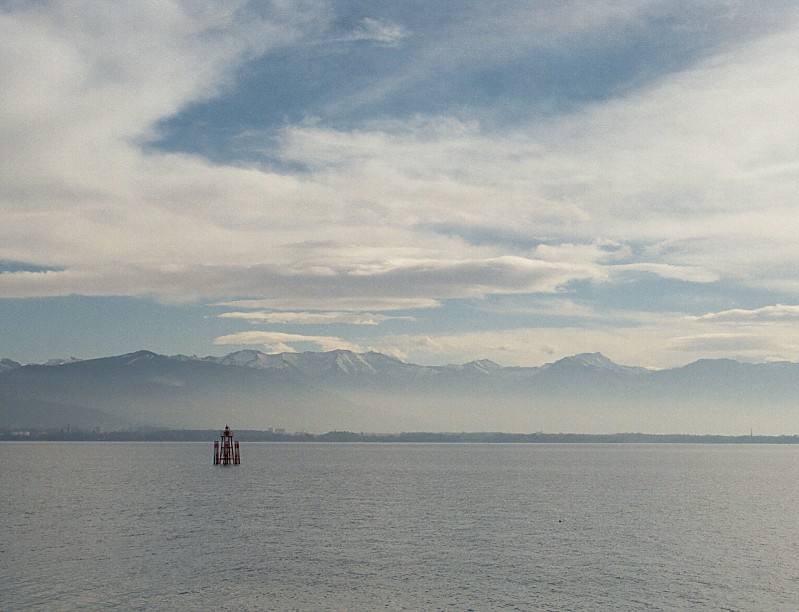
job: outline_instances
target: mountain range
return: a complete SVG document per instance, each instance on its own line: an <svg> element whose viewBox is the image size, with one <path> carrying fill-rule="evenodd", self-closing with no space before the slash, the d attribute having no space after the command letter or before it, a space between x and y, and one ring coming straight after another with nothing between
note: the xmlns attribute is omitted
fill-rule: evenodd
<svg viewBox="0 0 799 612"><path fill-rule="evenodd" d="M503 367L487 359L459 365L429 366L410 364L377 352L357 353L345 350L273 354L246 349L222 357L166 356L143 350L123 355L87 360L53 360L41 365L23 365L8 359L0 359L0 430L74 428L110 430L146 426L194 429L218 428L227 423L237 429L283 428L292 431L318 432L338 429L384 432L417 431L472 431L612 433L626 431L738 435L752 430L769 435L792 434L799 430L799 364L788 362L749 364L726 359L697 361L679 368L656 370L619 365L599 353L578 354L538 367Z"/></svg>

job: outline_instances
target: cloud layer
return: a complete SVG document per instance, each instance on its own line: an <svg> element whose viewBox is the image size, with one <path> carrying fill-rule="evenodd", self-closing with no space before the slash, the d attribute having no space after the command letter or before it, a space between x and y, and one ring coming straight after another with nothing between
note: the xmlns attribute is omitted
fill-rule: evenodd
<svg viewBox="0 0 799 612"><path fill-rule="evenodd" d="M285 2L270 8L248 3L133 3L105 8L93 3L45 3L13 5L0 13L1 82L0 260L20 263L0 276L0 297L29 298L76 295L149 297L172 303L195 300L235 303L226 320L267 325L381 325L399 315L375 316L372 311L403 311L507 295L564 296L604 316L607 308L579 292L593 286L627 287L644 277L695 285L734 284L745 304L747 291L778 292L783 300L799 302L795 263L799 255L795 194L799 170L799 34L791 3L750 15L746 4L709 3L702 9L678 2L564 4L554 11L532 2L487 13L475 3L459 16L424 20L399 12L363 15L343 24L341 4ZM531 346L618 351L617 360L646 351L619 348L660 342L666 351L657 363L731 347L752 358L799 357L793 344L749 328L755 319L787 321L784 308L761 302L745 312L732 302L715 313L669 312L665 319L695 316L684 335L650 320L634 306L613 309L619 327L540 329L533 316L526 331L474 319L453 336L431 328L405 339L384 337L381 345L395 353L434 337L443 357L505 350L486 333L531 339ZM194 116L211 100L235 95L250 70L289 55L330 62L356 47L373 44L375 78L364 84L354 66L348 82L328 87L325 104L308 109L306 117L226 136L244 149L224 161L161 146L169 119ZM220 339L285 347L303 333L251 330ZM623 51L640 40L655 63L648 72ZM546 351L513 344L512 361L539 360ZM570 71L604 70L604 83L571 80ZM332 342L364 346L350 331L337 330ZM699 326L746 325L734 332L700 331ZM668 50L698 36L692 54ZM612 68L580 63L619 55ZM523 112L526 89L533 103Z"/></svg>

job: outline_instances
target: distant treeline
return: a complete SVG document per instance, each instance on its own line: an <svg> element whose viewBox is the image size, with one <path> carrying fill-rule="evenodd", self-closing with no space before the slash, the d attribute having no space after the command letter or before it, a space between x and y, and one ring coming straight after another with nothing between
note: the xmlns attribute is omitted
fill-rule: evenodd
<svg viewBox="0 0 799 612"><path fill-rule="evenodd" d="M370 443L686 443L713 444L799 444L799 435L763 436L744 435L740 436L708 435L627 433L605 434L549 433L540 432L524 434L493 432L463 432L459 433L409 432L390 434L337 431L320 434L249 430L237 430L233 433L241 442L327 442ZM132 430L108 431L69 429L42 431L0 431L0 440L39 441L166 441L204 442L216 440L220 434L220 430L201 430L144 428Z"/></svg>

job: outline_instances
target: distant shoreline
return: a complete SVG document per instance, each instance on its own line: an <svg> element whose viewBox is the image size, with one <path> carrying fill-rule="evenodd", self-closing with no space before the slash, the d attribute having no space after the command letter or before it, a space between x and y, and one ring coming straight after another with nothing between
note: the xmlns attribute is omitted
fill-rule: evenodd
<svg viewBox="0 0 799 612"><path fill-rule="evenodd" d="M749 435L732 436L726 435L620 433L610 434L544 433L463 432L459 433L441 432L363 433L344 431L333 431L322 434L298 433L281 433L273 431L247 430L235 430L236 438L243 442L322 442L367 443L505 443L525 444L538 443L613 443L618 444L633 443L728 444L799 444L799 435L785 435L771 436ZM218 438L219 430L157 429L126 430L102 432L94 430L76 430L66 429L55 431L0 431L0 441L94 441L103 442L126 441L176 441L197 442L212 441Z"/></svg>

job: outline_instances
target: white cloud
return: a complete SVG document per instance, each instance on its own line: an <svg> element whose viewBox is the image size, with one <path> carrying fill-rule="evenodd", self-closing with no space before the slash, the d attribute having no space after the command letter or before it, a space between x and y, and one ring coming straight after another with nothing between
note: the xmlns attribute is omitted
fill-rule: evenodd
<svg viewBox="0 0 799 612"><path fill-rule="evenodd" d="M409 35L408 31L401 25L394 22L367 17L362 19L354 29L340 40L345 41L371 41L387 45L392 45L397 43Z"/></svg>
<svg viewBox="0 0 799 612"><path fill-rule="evenodd" d="M62 2L21 4L0 14L0 63L11 68L0 75L3 106L0 110L0 174L0 205L5 222L0 227L0 257L69 266L91 263L204 261L203 252L216 263L225 249L215 246L242 238L224 223L226 206L239 207L245 218L251 217L243 204L259 198L266 184L279 196L280 180L266 181L258 174L232 168L220 168L187 156L145 154L139 146L155 133L157 122L178 112L189 103L211 97L229 82L234 69L248 58L296 38L314 19L286 2L280 13L282 21L261 19L240 3L186 3L165 1L157 3L128 2L118 6Z"/></svg>
<svg viewBox="0 0 799 612"><path fill-rule="evenodd" d="M610 278L597 239L663 245L653 260L624 264L614 270L644 270L666 277L705 282L722 276L758 283L777 282L770 270L799 256L793 207L796 160L791 136L799 127L794 109L799 101L799 49L793 31L760 40L665 79L650 89L547 122L502 134L483 132L478 124L437 117L367 124L360 131L342 132L312 124L287 126L279 154L310 169L302 174L213 165L191 156L145 153L131 144L151 133L156 122L193 100L215 94L238 62L297 36L307 21L269 23L244 11L211 5L204 12L166 3L148 13L140 6L121 14L106 12L66 15L67 9L3 15L6 60L20 68L2 85L8 99L0 122L15 137L4 140L4 159L14 159L14 168L4 170L0 257L69 268L59 276L6 279L7 284L42 288L43 295L72 291L98 293L118 293L131 273L139 294L164 292L157 267L163 264L222 266L271 263L280 274L318 277L326 271L333 277L383 270L382 281L371 286L372 298L397 297L398 284L410 279L408 262L432 281L437 269L444 289L413 297L434 299L509 291L550 291L574 278ZM431 230L441 223L458 223L531 238L547 237L552 245L526 254L521 246L509 250L528 261L524 269L506 259L508 244L475 244ZM207 275L194 295L222 295L231 288L257 299L265 291L243 270L240 283L211 284L220 275ZM48 81L51 96L31 88ZM25 35L38 35L35 55ZM502 281L483 282L478 269ZM87 276L97 281L85 289Z"/></svg>
<svg viewBox="0 0 799 612"><path fill-rule="evenodd" d="M310 296L301 300L309 308L335 307L340 310L355 312L382 311L399 311L438 308L442 305L440 301L428 298L391 297L372 296L363 297L355 296L340 297ZM286 310L297 305L298 301L289 297L282 298L271 298L251 300L237 300L229 302L221 302L214 305L234 308L256 309L265 308L279 310Z"/></svg>
<svg viewBox="0 0 799 612"><path fill-rule="evenodd" d="M314 125L288 127L282 146L285 158L310 167L314 183L330 185L337 194L356 187L353 199L370 204L369 210L380 212L381 227L434 227L438 224L487 229L483 232L593 243L597 238L622 243L636 241L659 248L647 251L654 259L629 265L668 277L705 282L724 276L763 286L774 282L775 271L795 260L799 252L795 237L799 221L793 212L797 159L792 135L799 129L799 120L793 110L799 101L799 38L794 29L740 46L685 71L665 77L650 88L536 125L503 134L483 132L478 125L441 118L418 118L406 123L373 124L362 130L346 133Z"/></svg>
<svg viewBox="0 0 799 612"><path fill-rule="evenodd" d="M578 353L599 351L620 364L644 366L657 369L684 365L700 358L728 357L745 361L759 362L783 360L799 362L799 333L793 319L772 321L769 325L702 320L677 313L646 313L620 310L601 313L580 308L571 308L560 300L555 300L555 304L563 304L563 316L573 316L581 322L551 326L539 317L554 312L543 306L538 315L531 311L529 325L512 329L469 331L433 334L386 335L369 343L372 350L398 355L409 361L419 363L462 363L478 357L491 359L504 366L536 366Z"/></svg>
<svg viewBox="0 0 799 612"><path fill-rule="evenodd" d="M296 352L296 348L291 345L304 344L314 345L318 350L327 351L339 349L351 350L357 352L365 351L360 345L350 343L341 338L333 336L319 336L260 331L245 331L219 337L214 340L215 345L226 345L243 346L254 345L261 346L265 352L273 353L286 352Z"/></svg>
<svg viewBox="0 0 799 612"><path fill-rule="evenodd" d="M120 139L138 139L150 134L155 123L189 103L213 96L229 81L231 69L247 57L292 40L305 21L286 4L286 22L278 23L259 18L236 1L222 4L208 2L188 3L166 0L155 5L132 1L119 6L89 3L44 2L29 5L19 4L16 11L4 11L0 18L3 41L0 52L4 64L15 68L3 72L4 109L0 116L1 127L17 137L2 145L14 145L29 155L39 156L39 161L69 161L63 169L75 171L97 145L121 145ZM48 143L60 146L42 147Z"/></svg>
<svg viewBox="0 0 799 612"><path fill-rule="evenodd" d="M697 283L723 279L799 292L794 270L799 251L797 206L799 113L799 35L789 14L780 33L750 33L724 47L724 52L634 91L534 123L492 131L475 122L442 115L366 121L350 132L312 121L287 125L271 154L295 170L214 164L194 156L151 152L143 144L156 135L159 122L223 90L246 60L295 41L315 40L325 28L326 11L283 3L279 18L264 19L241 3L165 3L106 5L60 3L17 4L0 14L1 97L0 119L0 259L51 265L56 271L0 273L0 295L7 297L90 295L152 296L168 300L251 298L229 302L230 307L286 310L308 323L313 319L305 310L374 312L437 307L443 300L523 293L554 293L576 280L603 282L639 272ZM496 357L507 356L522 363L580 350L602 350L621 361L647 363L653 346L672 346L671 361L724 332L707 326L768 320L787 323L776 331L760 330L744 354L765 357L794 356L791 306L726 312L691 320L665 315L630 328L539 330L384 339L385 350ZM617 24L633 24L657 2L614 7L582 4L540 14L530 34L530 20L479 23L451 36L466 41L478 29L547 49L567 49L585 35L597 43ZM411 84L435 62L466 62L496 49L465 46L464 58L439 57L376 85L376 89ZM406 32L388 21L362 21L360 37L386 43L398 40ZM278 347L298 342L345 342L335 337L235 336ZM518 57L510 43L492 61ZM470 240L464 231L442 231L444 227L473 229L482 240ZM286 321L291 315L271 313L266 322ZM742 328L733 332L739 340L755 332Z"/></svg>
<svg viewBox="0 0 799 612"><path fill-rule="evenodd" d="M793 305L782 305L779 304L755 309L734 309L711 313L707 313L696 318L697 321L729 323L748 323L755 324L760 323L771 324L775 322L787 321L787 322L799 320L799 306Z"/></svg>
<svg viewBox="0 0 799 612"><path fill-rule="evenodd" d="M592 278L598 273L589 266L574 266L508 256L480 260L447 261L443 260L399 261L368 265L362 264L308 271L285 270L275 266L220 266L174 265L154 267L140 266L100 270L91 268L40 272L9 272L0 274L0 291L7 297L59 296L77 293L85 295L117 295L136 296L155 294L173 300L206 298L218 295L256 295L266 292L278 298L313 308L321 301L339 300L345 302L362 298L368 301L380 295L396 307L410 303L430 306L433 300L452 298L481 297L493 293L553 292L565 283L577 278Z"/></svg>
<svg viewBox="0 0 799 612"><path fill-rule="evenodd" d="M330 324L365 325L377 325L385 321L398 319L413 320L412 317L389 316L364 312L280 312L248 311L246 312L228 312L217 315L221 318L238 319L253 323L274 324L294 324L307 325Z"/></svg>
<svg viewBox="0 0 799 612"><path fill-rule="evenodd" d="M683 351L689 351L703 353L722 353L726 355L733 355L754 350L759 351L773 348L772 343L766 338L749 334L732 333L700 334L689 336L673 338L671 343L673 347Z"/></svg>
<svg viewBox="0 0 799 612"><path fill-rule="evenodd" d="M663 264L659 263L641 263L637 264L623 264L613 265L610 269L614 276L618 275L623 276L630 273L647 273L655 275L665 279L682 280L682 281L698 283L710 283L719 280L720 276L718 273L708 271L696 266Z"/></svg>

